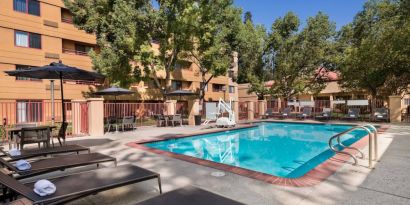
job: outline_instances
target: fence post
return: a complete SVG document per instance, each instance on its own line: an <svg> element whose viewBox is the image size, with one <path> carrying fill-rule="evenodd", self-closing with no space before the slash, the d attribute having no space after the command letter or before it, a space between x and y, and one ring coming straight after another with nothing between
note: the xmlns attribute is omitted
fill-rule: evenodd
<svg viewBox="0 0 410 205"><path fill-rule="evenodd" d="M252 101L248 101L247 104L247 120L254 120L254 102Z"/></svg>
<svg viewBox="0 0 410 205"><path fill-rule="evenodd" d="M281 98L278 97L277 99L277 103L278 111L279 113L281 111L282 105Z"/></svg>
<svg viewBox="0 0 410 205"><path fill-rule="evenodd" d="M401 122L401 96L389 96L389 100L390 118L390 122Z"/></svg>
<svg viewBox="0 0 410 205"><path fill-rule="evenodd" d="M259 113L257 114L259 114L258 118L259 118L263 115L265 114L267 105L267 101L265 100L258 100L258 109Z"/></svg>
<svg viewBox="0 0 410 205"><path fill-rule="evenodd" d="M88 119L89 135L92 136L100 136L104 135L104 99L102 98L89 98L88 100L87 98L88 106Z"/></svg>
<svg viewBox="0 0 410 205"><path fill-rule="evenodd" d="M239 101L232 101L233 105L233 109L235 116L235 121L238 122L239 120Z"/></svg>
<svg viewBox="0 0 410 205"><path fill-rule="evenodd" d="M72 124L72 133L73 135L78 134L80 134L82 122L82 118L81 116L82 112L81 111L81 103L83 103L88 102L85 100L71 100L72 110L71 108Z"/></svg>
<svg viewBox="0 0 410 205"><path fill-rule="evenodd" d="M190 126L195 125L195 115L199 115L199 99L194 99L196 100L188 101L188 108L189 114L188 119L188 123Z"/></svg>
<svg viewBox="0 0 410 205"><path fill-rule="evenodd" d="M176 114L176 105L177 101L175 100L167 100L165 103L165 111L167 115L172 115Z"/></svg>

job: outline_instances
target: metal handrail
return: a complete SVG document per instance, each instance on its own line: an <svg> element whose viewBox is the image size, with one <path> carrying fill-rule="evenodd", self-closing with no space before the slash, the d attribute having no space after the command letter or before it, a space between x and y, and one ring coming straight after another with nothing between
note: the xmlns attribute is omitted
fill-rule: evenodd
<svg viewBox="0 0 410 205"><path fill-rule="evenodd" d="M377 158L377 130L373 125L367 124L365 125L359 125L351 128L343 132L337 134L331 137L328 142L330 149L336 153L340 153L343 154L348 155L354 159L354 165L357 165L358 162L356 157L352 154L336 149L332 144L333 140L337 138L337 145L338 145L344 148L353 149L361 153L362 157L363 158L364 158L364 154L358 149L353 147L348 147L344 145L343 144L340 140L340 137L345 134L349 133L357 129L362 129L366 131L369 135L369 167L372 168L372 153L373 149L372 144L373 146L372 139L372 135L374 132L375 144L375 148L376 146L375 152L376 160ZM370 127L375 130L374 131L369 129L367 128Z"/></svg>

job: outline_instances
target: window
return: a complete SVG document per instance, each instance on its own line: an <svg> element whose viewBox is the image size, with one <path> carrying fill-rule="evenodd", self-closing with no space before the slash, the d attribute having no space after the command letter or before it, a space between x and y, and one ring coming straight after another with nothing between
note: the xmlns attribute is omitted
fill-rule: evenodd
<svg viewBox="0 0 410 205"><path fill-rule="evenodd" d="M71 13L68 9L62 8L61 9L61 21L65 23L73 24L73 17Z"/></svg>
<svg viewBox="0 0 410 205"><path fill-rule="evenodd" d="M182 88L182 81L177 81L173 80L172 82L172 86L171 84L173 90L181 90Z"/></svg>
<svg viewBox="0 0 410 205"><path fill-rule="evenodd" d="M33 15L40 16L40 3L36 0L14 0L13 5L15 11L17 11L30 14Z"/></svg>
<svg viewBox="0 0 410 205"><path fill-rule="evenodd" d="M24 47L41 49L41 35L39 34L32 33L20 31L16 31L15 34L15 45L17 46Z"/></svg>
<svg viewBox="0 0 410 205"><path fill-rule="evenodd" d="M24 77L16 77L16 80L22 80L37 81L41 81L41 79L37 79ZM26 70L30 69L30 66L24 65L16 65L16 70Z"/></svg>
<svg viewBox="0 0 410 205"><path fill-rule="evenodd" d="M213 84L212 89L213 87L213 92L224 92L225 90L225 85L221 84Z"/></svg>
<svg viewBox="0 0 410 205"><path fill-rule="evenodd" d="M233 86L229 86L229 93L235 93L235 87Z"/></svg>
<svg viewBox="0 0 410 205"><path fill-rule="evenodd" d="M33 101L25 100L18 100L16 104L17 123L36 122L40 122L42 121L43 111L43 105L42 101L38 100Z"/></svg>
<svg viewBox="0 0 410 205"><path fill-rule="evenodd" d="M91 48L93 47L85 45L81 44L75 44L75 50L77 55L88 55L88 52L93 49Z"/></svg>

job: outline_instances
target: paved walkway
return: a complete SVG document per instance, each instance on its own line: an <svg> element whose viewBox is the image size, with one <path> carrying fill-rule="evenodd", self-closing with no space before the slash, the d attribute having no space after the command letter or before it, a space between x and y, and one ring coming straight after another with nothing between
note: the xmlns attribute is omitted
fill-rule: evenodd
<svg viewBox="0 0 410 205"><path fill-rule="evenodd" d="M185 134L199 132L205 127L149 128L140 128L136 131L131 132L107 134L101 137L87 137L70 139L70 143L76 143L92 147L92 151L104 153L116 157L120 164L131 163L157 172L161 174L164 192L188 185L194 185L239 201L248 204L256 205L285 204L390 204L410 204L410 126L394 125L379 137L379 148L381 157L374 170L367 169L367 160L359 160L360 166L345 165L337 172L319 185L301 188L277 186L230 173L224 173L227 175L220 177L215 177L211 174L218 170L147 152L126 146L126 143L144 139L160 138L178 134ZM73 204L131 204L158 195L158 189L155 180L101 193L72 203Z"/></svg>

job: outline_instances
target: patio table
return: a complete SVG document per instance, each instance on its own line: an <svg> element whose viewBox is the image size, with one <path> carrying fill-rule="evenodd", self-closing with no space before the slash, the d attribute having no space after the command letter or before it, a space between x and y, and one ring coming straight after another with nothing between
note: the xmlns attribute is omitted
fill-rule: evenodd
<svg viewBox="0 0 410 205"><path fill-rule="evenodd" d="M6 134L6 139L8 140L9 144L9 149L13 148L12 147L13 141L15 145L16 143L17 145L18 138L20 135L22 131L23 127L13 127L11 128L5 128ZM42 129L50 129L51 134L54 128L55 130L56 126L40 126L38 127L31 127L34 129L38 130L39 128ZM16 139L13 139L15 135L16 136L18 137ZM50 140L51 139L48 139L48 143ZM27 129L26 127L25 129ZM49 144L48 145L49 147Z"/></svg>

